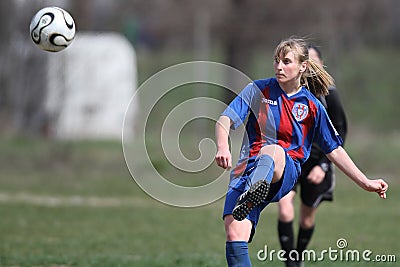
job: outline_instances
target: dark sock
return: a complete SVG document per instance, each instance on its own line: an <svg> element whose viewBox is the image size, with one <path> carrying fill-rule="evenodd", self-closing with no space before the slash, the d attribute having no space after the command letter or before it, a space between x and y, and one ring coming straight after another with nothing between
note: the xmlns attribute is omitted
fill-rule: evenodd
<svg viewBox="0 0 400 267"><path fill-rule="evenodd" d="M294 250L294 242L293 225L293 221L287 222L283 222L279 220L278 223L278 231L279 239L281 246L282 250L286 251L284 257L288 259L290 251Z"/></svg>
<svg viewBox="0 0 400 267"><path fill-rule="evenodd" d="M305 229L300 226L298 235L297 246L297 251L298 251L300 256L301 256L303 251L305 250L309 243L312 237L315 226L310 227L312 228Z"/></svg>
<svg viewBox="0 0 400 267"><path fill-rule="evenodd" d="M251 267L251 264L250 259L248 253L248 243L244 241L226 241L226 256L227 262L229 267Z"/></svg>

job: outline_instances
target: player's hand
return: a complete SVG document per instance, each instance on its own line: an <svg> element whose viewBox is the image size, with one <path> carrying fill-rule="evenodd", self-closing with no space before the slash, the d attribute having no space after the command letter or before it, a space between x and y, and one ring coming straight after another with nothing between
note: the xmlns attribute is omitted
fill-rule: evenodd
<svg viewBox="0 0 400 267"><path fill-rule="evenodd" d="M319 184L324 180L325 176L325 172L319 165L315 165L309 173L307 177L310 183L315 184Z"/></svg>
<svg viewBox="0 0 400 267"><path fill-rule="evenodd" d="M388 189L388 184L382 179L377 179L375 180L370 180L370 183L367 189L365 190L372 192L376 192L381 198L386 199L386 192Z"/></svg>
<svg viewBox="0 0 400 267"><path fill-rule="evenodd" d="M229 170L232 166L232 161L231 154L229 150L218 150L216 155L215 158L217 165L225 169Z"/></svg>

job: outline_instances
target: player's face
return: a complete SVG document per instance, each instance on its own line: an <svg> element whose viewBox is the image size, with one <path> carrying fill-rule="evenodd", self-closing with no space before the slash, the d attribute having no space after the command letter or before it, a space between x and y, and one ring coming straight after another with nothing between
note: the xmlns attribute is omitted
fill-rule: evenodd
<svg viewBox="0 0 400 267"><path fill-rule="evenodd" d="M295 54L291 51L289 51L286 55L280 54L278 58L277 56L274 60L274 65L273 63L276 78L279 83L298 82L300 81L301 74L305 71L306 67L306 63L299 63L297 59L296 61Z"/></svg>

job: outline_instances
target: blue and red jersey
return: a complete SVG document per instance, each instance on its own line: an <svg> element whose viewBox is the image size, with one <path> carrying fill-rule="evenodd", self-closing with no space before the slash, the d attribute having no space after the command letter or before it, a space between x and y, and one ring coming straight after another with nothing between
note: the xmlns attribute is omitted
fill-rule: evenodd
<svg viewBox="0 0 400 267"><path fill-rule="evenodd" d="M275 77L270 79L257 80L247 85L242 91L229 105L222 114L229 117L233 121L232 128L235 129L245 122L247 118L246 130L238 163L232 173L232 178L240 176L246 168L248 162L254 160L263 146L273 144L279 144L291 158L299 165L303 164L308 158L310 154L312 142L315 141L326 155L342 144L342 140L331 122L323 105L310 91L303 87L296 94L289 96L281 89Z"/></svg>

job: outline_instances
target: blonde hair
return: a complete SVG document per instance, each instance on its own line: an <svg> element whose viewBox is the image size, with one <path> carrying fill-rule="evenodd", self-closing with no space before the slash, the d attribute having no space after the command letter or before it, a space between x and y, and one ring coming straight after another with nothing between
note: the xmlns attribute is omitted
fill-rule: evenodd
<svg viewBox="0 0 400 267"><path fill-rule="evenodd" d="M328 95L328 88L334 86L334 80L330 74L325 70L324 66L316 62L309 57L308 49L306 41L301 38L291 37L280 42L280 43L276 48L274 54L274 59L279 58L280 55L285 55L289 52L292 51L299 63L307 62L307 68L305 72L304 71L299 82L308 89L315 95L318 97L324 95Z"/></svg>

